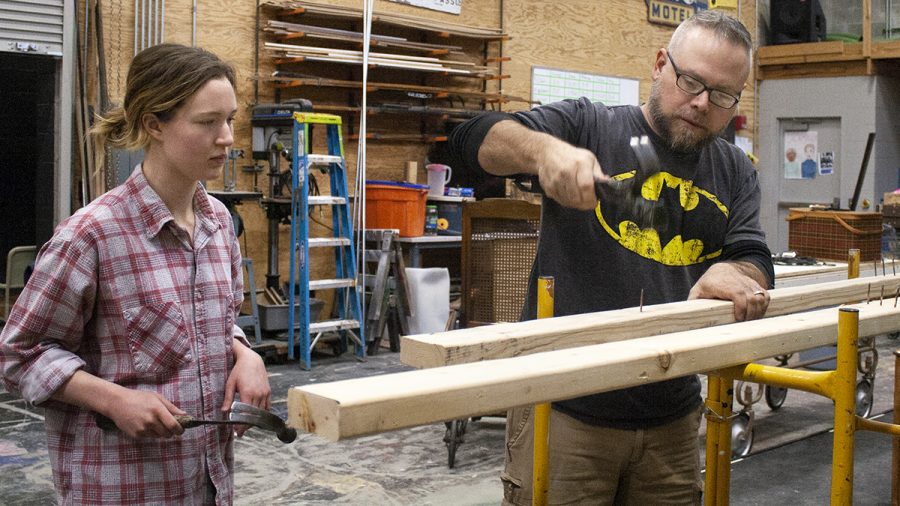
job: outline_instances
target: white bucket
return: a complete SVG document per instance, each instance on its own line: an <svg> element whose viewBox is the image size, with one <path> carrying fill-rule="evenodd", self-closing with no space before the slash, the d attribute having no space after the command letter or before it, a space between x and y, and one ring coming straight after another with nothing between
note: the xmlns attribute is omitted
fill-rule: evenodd
<svg viewBox="0 0 900 506"><path fill-rule="evenodd" d="M428 172L428 181L427 181L429 188L428 195L433 196L444 196L444 187L451 180L452 171L450 167L442 164L427 164L426 168Z"/></svg>

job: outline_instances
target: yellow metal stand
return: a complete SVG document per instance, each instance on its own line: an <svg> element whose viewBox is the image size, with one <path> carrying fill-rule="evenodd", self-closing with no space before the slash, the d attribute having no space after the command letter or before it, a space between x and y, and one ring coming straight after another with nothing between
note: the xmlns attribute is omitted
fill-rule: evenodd
<svg viewBox="0 0 900 506"><path fill-rule="evenodd" d="M855 279L859 277L860 259L860 249L848 249L848 279Z"/></svg>
<svg viewBox="0 0 900 506"><path fill-rule="evenodd" d="M900 504L900 438L894 438L892 448L892 504ZM894 424L900 424L900 393L900 350L894 350L895 362L894 397L894 405L893 403L894 413L893 418Z"/></svg>
<svg viewBox="0 0 900 506"><path fill-rule="evenodd" d="M707 457L705 500L706 505L726 506L729 502L730 477L732 382L737 379L784 388L796 389L814 393L830 398L834 401L834 439L832 467L831 505L848 505L852 503L854 434L856 430L867 430L900 436L900 426L866 419L855 415L856 374L858 365L858 342L859 314L856 308L839 308L837 366L835 371L816 372L755 364L748 364L720 371L709 377L707 407Z"/></svg>
<svg viewBox="0 0 900 506"><path fill-rule="evenodd" d="M543 403L535 406L534 421L532 504L536 506L543 506L548 503L549 481L549 428L551 407L550 403ZM537 318L543 318L554 317L554 277L542 276L538 279L537 300Z"/></svg>

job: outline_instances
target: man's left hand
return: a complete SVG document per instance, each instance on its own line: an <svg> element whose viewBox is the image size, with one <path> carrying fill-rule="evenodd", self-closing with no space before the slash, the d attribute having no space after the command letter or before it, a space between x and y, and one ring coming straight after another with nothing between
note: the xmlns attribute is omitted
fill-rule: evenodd
<svg viewBox="0 0 900 506"><path fill-rule="evenodd" d="M271 392L264 362L258 354L244 345L236 338L233 346L235 359L235 363L226 382L224 401L220 409L224 412L229 412L236 393L240 395L241 402L266 410L271 409ZM240 425L235 425L235 432L239 438L248 430L250 426Z"/></svg>
<svg viewBox="0 0 900 506"><path fill-rule="evenodd" d="M759 281L765 278L754 265L744 262L719 262L710 267L704 275L695 283L690 292L688 299L719 299L732 301L734 306L734 316L736 321L742 321L758 319L764 316L768 306L770 298L768 293Z"/></svg>

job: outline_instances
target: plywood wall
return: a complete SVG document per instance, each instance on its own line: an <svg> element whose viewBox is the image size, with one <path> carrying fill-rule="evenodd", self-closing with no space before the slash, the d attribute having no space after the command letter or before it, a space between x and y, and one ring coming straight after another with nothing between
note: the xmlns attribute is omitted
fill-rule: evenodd
<svg viewBox="0 0 900 506"><path fill-rule="evenodd" d="M480 27L501 28L513 37L502 45L502 55L511 57L513 61L503 63L503 72L511 77L502 83L504 93L530 98L531 67L536 65L639 79L641 101L649 95L649 76L655 50L665 45L673 29L648 23L645 2L635 0L566 0L555 2L532 0L462 0L462 14L457 16L380 0L376 0L374 9ZM238 102L241 109L235 124L235 147L250 150L249 108L254 104L274 101L274 92L268 84L256 84L253 78L257 72L256 47L264 39L257 36L257 3L245 0L196 0L196 43L232 63L238 70ZM113 102L121 102L128 65L134 50L134 2L123 0L102 0L101 8L104 18L104 41L110 96ZM367 151L367 174L370 179L402 179L406 160L424 161L430 146L416 143L392 143L369 141ZM239 208L247 229L241 240L244 255L254 259L257 285L264 284L267 259L267 223L263 209L258 204L248 203ZM165 7L165 41L190 45L192 41L192 0L167 0ZM406 131L420 129L420 118L385 116L369 119L370 129ZM752 76L738 112L747 116L753 127L755 95ZM754 0L741 0L741 18L753 34L757 32ZM480 60L483 44L452 37L447 43L464 45L476 61ZM355 175L357 150L356 142L347 141L345 146L351 183ZM281 237L280 271L286 279L288 227L284 226ZM265 76L275 68L261 51L258 71ZM439 77L416 77L412 82L434 85L444 84ZM252 185L250 175L239 174L238 189L249 190ZM331 0L334 5L362 7L362 0ZM356 131L358 115L344 115L345 135L350 123ZM314 258L314 264L324 271L331 258ZM501 44L488 44L489 56L500 52ZM375 26L375 33L387 33L401 29ZM481 88L481 81L453 85ZM499 89L499 82L489 82L486 89L493 91ZM265 189L268 179L261 174L258 184ZM526 105L512 103L504 109L522 108ZM210 188L221 188L221 182L210 182ZM417 40L441 42L430 36ZM322 216L321 221L330 223L329 216ZM324 231L314 225L314 232ZM304 96L302 91L291 96Z"/></svg>

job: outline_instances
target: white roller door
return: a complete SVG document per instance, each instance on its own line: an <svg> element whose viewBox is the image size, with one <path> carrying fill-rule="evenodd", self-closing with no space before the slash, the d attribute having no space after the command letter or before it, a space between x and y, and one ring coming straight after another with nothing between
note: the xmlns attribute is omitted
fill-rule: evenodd
<svg viewBox="0 0 900 506"><path fill-rule="evenodd" d="M54 55L63 56L63 0L0 0L0 51Z"/></svg>

